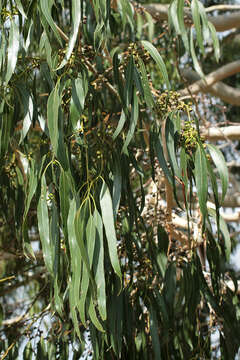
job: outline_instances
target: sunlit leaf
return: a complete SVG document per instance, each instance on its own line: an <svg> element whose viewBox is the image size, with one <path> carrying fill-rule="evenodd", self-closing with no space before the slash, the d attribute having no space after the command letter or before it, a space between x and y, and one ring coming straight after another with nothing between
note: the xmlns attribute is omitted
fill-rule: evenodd
<svg viewBox="0 0 240 360"><path fill-rule="evenodd" d="M8 52L7 57L7 69L5 77L5 85L7 85L13 73L17 63L17 59L18 55L20 38L18 25L16 24L14 20L11 20L9 36Z"/></svg>
<svg viewBox="0 0 240 360"><path fill-rule="evenodd" d="M157 64L162 75L165 83L168 89L170 89L170 84L169 82L167 70L164 62L161 56L157 50L150 42L143 40L142 43L146 50L149 51L150 54Z"/></svg>
<svg viewBox="0 0 240 360"><path fill-rule="evenodd" d="M104 226L107 240L108 244L109 254L112 266L115 272L118 276L121 282L121 276L122 278L121 272L117 251L117 241L115 229L114 224L114 216L113 211L112 200L111 195L107 186L105 182L103 182L100 195L100 203L102 215L102 219Z"/></svg>
<svg viewBox="0 0 240 360"><path fill-rule="evenodd" d="M46 181L44 173L42 176L41 183L41 195L39 199L37 209L38 225L41 242L43 251L43 255L46 266L49 272L52 274L53 270L53 250L50 242L49 225L48 207L47 204L47 188Z"/></svg>
<svg viewBox="0 0 240 360"><path fill-rule="evenodd" d="M197 40L199 46L201 50L202 54L204 54L204 48L202 35L201 30L200 15L199 13L198 0L193 0L191 3L192 14L195 28Z"/></svg>
<svg viewBox="0 0 240 360"><path fill-rule="evenodd" d="M51 28L57 39L60 45L62 45L62 41L55 23L52 17L51 13L54 0L40 0L40 6L43 14L48 24Z"/></svg>
<svg viewBox="0 0 240 360"><path fill-rule="evenodd" d="M75 45L77 38L81 17L80 1L76 0L72 0L71 4L72 6L72 31L69 39L67 51L66 52L64 58L61 63L57 68L58 70L65 66L69 59L71 55Z"/></svg>

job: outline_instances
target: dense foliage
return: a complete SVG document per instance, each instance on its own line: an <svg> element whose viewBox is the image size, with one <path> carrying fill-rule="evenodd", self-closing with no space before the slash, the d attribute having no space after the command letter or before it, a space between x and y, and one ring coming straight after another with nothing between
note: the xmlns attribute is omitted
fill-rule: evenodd
<svg viewBox="0 0 240 360"><path fill-rule="evenodd" d="M219 60L219 45L214 26L208 21L202 3L196 0L185 3L193 17L184 22L184 0L173 0L169 12L169 22L155 22L140 4L126 0L71 0L18 0L12 1L0 0L1 23L0 84L0 183L1 308L0 349L2 358L15 359L23 355L23 359L67 359L71 356L78 360L84 351L88 332L94 359L208 359L220 356L224 359L234 359L239 347L240 326L236 276L229 266L231 242L227 226L219 212L228 188L228 172L223 155L217 146L210 144L201 134L201 106L190 94L183 96L177 91L185 85L178 69L188 60L200 76L204 77L200 64L207 51L215 52L215 63ZM209 208L206 201L214 197L215 208ZM175 218L186 219L184 225L174 223ZM235 285L232 289L225 284L230 278ZM220 337L215 345L212 334Z"/></svg>

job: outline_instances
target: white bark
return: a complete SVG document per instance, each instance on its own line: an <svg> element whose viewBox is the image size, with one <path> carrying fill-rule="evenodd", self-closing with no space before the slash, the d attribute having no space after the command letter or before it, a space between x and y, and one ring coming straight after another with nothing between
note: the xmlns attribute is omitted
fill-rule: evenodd
<svg viewBox="0 0 240 360"><path fill-rule="evenodd" d="M201 134L207 139L212 140L210 141L225 140L240 140L240 125L235 125L237 126L217 127L211 127L207 129L205 127L201 129Z"/></svg>
<svg viewBox="0 0 240 360"><path fill-rule="evenodd" d="M208 20L215 26L216 31L222 32L228 30L235 28L240 28L240 12L236 12L234 13L230 13L222 15L212 16L208 16ZM146 4L148 5L144 5L144 7L152 16L155 20L160 21L167 20L168 18L168 12L169 4ZM185 13L186 15L191 16L189 9L190 8L186 8ZM208 10L207 8L206 11Z"/></svg>
<svg viewBox="0 0 240 360"><path fill-rule="evenodd" d="M186 88L180 91L181 96L185 96L189 94L189 93L193 95L201 91L205 92L215 84L219 81L231 76L239 72L240 72L240 60L238 60L230 63L221 67L215 71L205 76L205 79L202 79L197 81L193 84Z"/></svg>
<svg viewBox="0 0 240 360"><path fill-rule="evenodd" d="M202 86L201 91L201 92L206 93L210 93L210 94L219 98L223 101L229 104L237 106L240 106L240 89L234 88L228 85L227 85L220 81L218 81L210 87L206 86L207 87ZM181 71L181 73L186 80L190 82L192 82L196 81L200 79L200 76L194 71L190 69L185 69Z"/></svg>

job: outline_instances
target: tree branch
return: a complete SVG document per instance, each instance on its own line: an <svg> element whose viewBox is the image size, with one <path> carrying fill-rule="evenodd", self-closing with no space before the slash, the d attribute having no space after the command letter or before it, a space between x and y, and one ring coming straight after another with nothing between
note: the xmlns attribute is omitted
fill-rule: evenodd
<svg viewBox="0 0 240 360"><path fill-rule="evenodd" d="M237 13L230 13L222 15L212 16L208 16L208 20L215 26L216 31L220 32L235 28L240 28L240 12L235 12ZM145 5L144 6L145 10L150 13L155 20L158 21L168 20L168 12L169 4L147 4ZM189 8L185 8L185 15L192 17ZM209 11L213 11L210 7ZM208 8L206 8L207 13L208 12Z"/></svg>
<svg viewBox="0 0 240 360"><path fill-rule="evenodd" d="M205 9L206 12L219 11L223 11L236 10L240 10L240 5L234 5L222 4L220 5L214 5L209 7Z"/></svg>
<svg viewBox="0 0 240 360"><path fill-rule="evenodd" d="M202 87L201 92L206 93L210 93L210 94L219 98L223 101L229 104L237 106L240 106L240 89L234 88L220 81L209 87ZM190 82L192 82L196 81L200 79L200 76L194 71L190 69L185 69L181 71L181 73L186 80Z"/></svg>
<svg viewBox="0 0 240 360"><path fill-rule="evenodd" d="M240 140L240 124L235 126L219 127L211 127L207 129L205 127L201 129L201 134L206 138L209 140L214 141L222 140L226 140L226 138L230 140Z"/></svg>
<svg viewBox="0 0 240 360"><path fill-rule="evenodd" d="M238 60L230 63L221 67L215 71L205 76L205 79L202 79L197 81L193 84L186 88L180 91L180 95L183 96L188 95L190 91L192 95L205 90L205 91L210 87L211 87L217 82L233 75L239 72L240 72L240 60Z"/></svg>

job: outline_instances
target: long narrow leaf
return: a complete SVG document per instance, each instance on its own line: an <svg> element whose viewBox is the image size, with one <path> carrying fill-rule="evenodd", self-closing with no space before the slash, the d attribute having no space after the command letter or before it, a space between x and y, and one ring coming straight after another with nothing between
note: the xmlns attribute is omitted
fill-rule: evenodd
<svg viewBox="0 0 240 360"><path fill-rule="evenodd" d="M104 269L104 255L103 232L103 226L102 219L98 211L95 209L93 216L96 232L95 248L94 255L93 264L95 276L95 280L97 287L97 299L98 303L99 313L102 319L102 320L106 320L107 315L106 302L105 278Z"/></svg>
<svg viewBox="0 0 240 360"><path fill-rule="evenodd" d="M229 182L228 175L228 169L223 155L219 149L215 146L211 144L207 144L208 149L210 153L212 159L216 167L220 177L222 186L222 190L221 203L222 203L226 194L228 186L228 180Z"/></svg>
<svg viewBox="0 0 240 360"><path fill-rule="evenodd" d="M52 0L40 0L40 6L43 14L48 24L51 28L55 35L60 45L62 45L62 41L55 23L52 17L51 12L54 1Z"/></svg>
<svg viewBox="0 0 240 360"><path fill-rule="evenodd" d="M136 127L139 114L138 98L135 91L133 95L133 102L131 112L131 116L129 130L125 141L122 150L122 152L125 153L130 142L133 137L134 133Z"/></svg>
<svg viewBox="0 0 240 360"><path fill-rule="evenodd" d="M194 24L195 28L197 41L202 53L203 54L204 54L203 37L202 38L201 28L200 17L198 4L198 0L193 0L191 3L191 7L193 19Z"/></svg>
<svg viewBox="0 0 240 360"><path fill-rule="evenodd" d="M38 202L37 213L38 223L39 233L41 241L43 251L43 255L46 266L48 271L52 274L53 272L53 256L52 249L50 241L49 226L49 219L47 203L47 189L45 176L43 173L41 181L41 195Z"/></svg>
<svg viewBox="0 0 240 360"><path fill-rule="evenodd" d="M145 48L150 54L157 64L162 75L166 85L169 90L170 88L170 84L169 82L167 70L164 62L161 56L157 50L150 42L144 40L141 42Z"/></svg>
<svg viewBox="0 0 240 360"><path fill-rule="evenodd" d="M7 65L7 69L5 79L5 86L7 85L13 73L17 63L18 52L19 48L19 43L20 39L19 32L19 28L18 26L12 18L10 26L9 39L8 46Z"/></svg>
<svg viewBox="0 0 240 360"><path fill-rule="evenodd" d="M72 0L71 4L72 6L72 22L73 26L71 34L69 39L68 46L65 56L61 63L58 67L57 70L61 69L67 62L69 59L71 55L75 45L77 38L81 17L80 1L78 0Z"/></svg>
<svg viewBox="0 0 240 360"><path fill-rule="evenodd" d="M207 214L207 209L206 204L207 200L208 182L207 169L206 156L204 152L204 151L200 145L198 145L197 150L195 156L195 176L197 191L199 202L200 209L204 218Z"/></svg>
<svg viewBox="0 0 240 360"><path fill-rule="evenodd" d="M122 279L120 266L117 251L117 241L115 229L114 224L114 216L113 212L112 199L108 188L105 182L103 182L103 183L100 195L100 203L102 215L102 218L105 230L108 245L109 253L110 258L112 266L116 274L117 274L119 278L121 283L122 283Z"/></svg>

